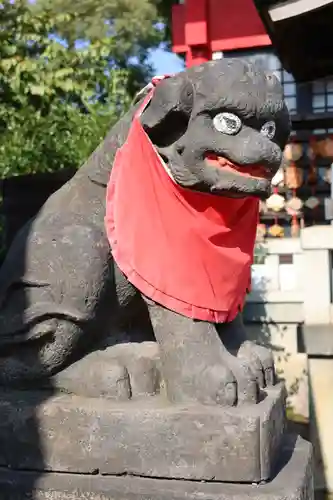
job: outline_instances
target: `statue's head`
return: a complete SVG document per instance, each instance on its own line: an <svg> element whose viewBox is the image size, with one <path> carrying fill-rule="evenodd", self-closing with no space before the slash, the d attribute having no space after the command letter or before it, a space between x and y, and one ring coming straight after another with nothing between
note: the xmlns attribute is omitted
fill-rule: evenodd
<svg viewBox="0 0 333 500"><path fill-rule="evenodd" d="M282 86L274 75L268 73L245 61L237 59L222 59L191 68L159 83L148 106L141 115L141 123L163 160L171 176L180 186L203 192L232 197L254 196L265 197L270 193L271 180L281 164L282 154L290 133L290 118L283 96Z"/></svg>

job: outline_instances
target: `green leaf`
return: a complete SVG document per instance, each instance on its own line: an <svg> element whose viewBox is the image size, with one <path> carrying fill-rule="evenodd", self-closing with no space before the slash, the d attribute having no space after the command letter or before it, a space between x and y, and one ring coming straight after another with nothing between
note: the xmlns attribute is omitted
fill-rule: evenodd
<svg viewBox="0 0 333 500"><path fill-rule="evenodd" d="M74 73L74 69L70 67L66 67L68 68L62 68L56 71L54 75L56 79L60 79L64 77L66 77Z"/></svg>
<svg viewBox="0 0 333 500"><path fill-rule="evenodd" d="M44 85L30 85L29 88L31 94L33 95L37 95L41 96L45 95L45 93L46 89Z"/></svg>

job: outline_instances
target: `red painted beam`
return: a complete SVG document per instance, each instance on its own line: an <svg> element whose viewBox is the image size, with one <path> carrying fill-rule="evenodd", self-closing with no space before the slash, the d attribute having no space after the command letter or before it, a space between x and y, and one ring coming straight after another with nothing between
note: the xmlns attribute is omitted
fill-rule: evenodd
<svg viewBox="0 0 333 500"><path fill-rule="evenodd" d="M188 67L210 61L212 56L208 37L208 0L186 0L185 7L185 40L188 47L186 58L186 66Z"/></svg>
<svg viewBox="0 0 333 500"><path fill-rule="evenodd" d="M178 53L186 53L188 49L185 39L185 4L176 4L172 6L172 48L173 52Z"/></svg>
<svg viewBox="0 0 333 500"><path fill-rule="evenodd" d="M186 0L186 4L181 4L173 5L172 10L172 31L173 51L177 53L186 53L186 65L188 67L205 62L211 59L211 53L207 33L207 18L208 14L207 7L207 0Z"/></svg>
<svg viewBox="0 0 333 500"><path fill-rule="evenodd" d="M208 32L207 27L208 19L207 0L186 0L185 5L185 38L187 46L198 45L206 45L208 42Z"/></svg>
<svg viewBox="0 0 333 500"><path fill-rule="evenodd" d="M212 59L212 53L216 51L227 51L241 49L248 49L271 45L271 41L259 16L252 0L185 0L184 4L173 5L172 13L173 52L186 53L187 67Z"/></svg>
<svg viewBox="0 0 333 500"><path fill-rule="evenodd" d="M221 51L253 48L272 44L270 39L255 7L253 0L209 0L208 19L208 25L209 29L208 34L211 48L213 52Z"/></svg>
<svg viewBox="0 0 333 500"><path fill-rule="evenodd" d="M211 48L213 52L218 51L243 49L262 46L271 44L270 39L255 7L253 0L220 0L209 0L208 19L209 32L208 33Z"/></svg>

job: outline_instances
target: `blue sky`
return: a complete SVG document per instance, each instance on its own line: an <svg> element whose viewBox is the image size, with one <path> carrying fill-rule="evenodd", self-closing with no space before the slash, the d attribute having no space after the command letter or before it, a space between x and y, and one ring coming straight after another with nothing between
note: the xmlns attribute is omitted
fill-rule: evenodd
<svg viewBox="0 0 333 500"><path fill-rule="evenodd" d="M171 74L184 70L184 64L183 60L173 53L162 48L155 49L150 51L150 55L149 62L154 66L155 70L155 75ZM76 44L78 48L82 47L88 42L83 42L82 40L78 40ZM51 35L59 42L64 43L59 37Z"/></svg>
<svg viewBox="0 0 333 500"><path fill-rule="evenodd" d="M155 68L155 74L160 75L173 73L181 71L184 67L184 63L176 54L166 51L162 49L157 49L151 52L150 60Z"/></svg>

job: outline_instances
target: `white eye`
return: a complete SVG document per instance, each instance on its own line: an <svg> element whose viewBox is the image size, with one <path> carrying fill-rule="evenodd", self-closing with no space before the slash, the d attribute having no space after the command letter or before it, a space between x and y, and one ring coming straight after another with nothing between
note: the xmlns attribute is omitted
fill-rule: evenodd
<svg viewBox="0 0 333 500"><path fill-rule="evenodd" d="M273 139L275 135L276 130L276 126L274 121L267 121L262 127L260 133L269 139Z"/></svg>
<svg viewBox="0 0 333 500"><path fill-rule="evenodd" d="M217 131L230 135L234 135L238 133L242 127L242 123L239 117L231 113L223 112L216 115L213 120L213 124Z"/></svg>

